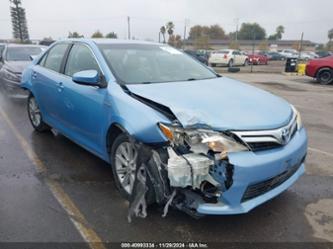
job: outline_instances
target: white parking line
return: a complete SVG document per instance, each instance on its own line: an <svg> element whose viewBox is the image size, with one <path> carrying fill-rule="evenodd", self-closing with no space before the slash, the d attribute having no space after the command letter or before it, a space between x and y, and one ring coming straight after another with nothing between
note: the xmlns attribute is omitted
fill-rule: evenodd
<svg viewBox="0 0 333 249"><path fill-rule="evenodd" d="M69 218L82 237L88 244L91 249L105 249L104 245L102 242L102 240L91 227L84 216L70 198L65 192L59 183L53 180L45 178L47 179L45 181L51 192L55 198L66 212L68 214ZM5 121L8 125L18 140L23 150L28 157L32 162L35 168L38 173L46 173L47 169L45 165L38 157L29 144L19 132L10 119L0 106L0 114Z"/></svg>

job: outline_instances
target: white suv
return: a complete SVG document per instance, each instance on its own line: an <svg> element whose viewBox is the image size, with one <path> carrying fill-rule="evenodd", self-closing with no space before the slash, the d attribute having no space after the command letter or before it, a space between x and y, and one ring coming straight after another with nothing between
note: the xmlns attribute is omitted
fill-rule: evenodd
<svg viewBox="0 0 333 249"><path fill-rule="evenodd" d="M224 49L226 50L221 50L213 52L212 52L208 61L209 65L213 67L217 66L218 65L226 65L229 67L231 67L235 65L242 65L246 66L248 63L248 56L238 50Z"/></svg>

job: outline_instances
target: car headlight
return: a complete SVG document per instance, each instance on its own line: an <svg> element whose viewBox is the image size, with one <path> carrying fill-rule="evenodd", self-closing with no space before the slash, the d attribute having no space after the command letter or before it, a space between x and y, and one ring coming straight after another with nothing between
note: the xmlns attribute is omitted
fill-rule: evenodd
<svg viewBox="0 0 333 249"><path fill-rule="evenodd" d="M12 81L20 81L19 77L16 75L11 71L5 68L3 70L4 75L3 73L4 78L5 78Z"/></svg>
<svg viewBox="0 0 333 249"><path fill-rule="evenodd" d="M292 108L294 113L295 113L296 116L297 128L299 131L303 126L301 116L298 110L292 105L291 106Z"/></svg>
<svg viewBox="0 0 333 249"><path fill-rule="evenodd" d="M179 127L167 125L159 123L158 125L162 132L171 143L175 145L187 145L193 150L199 151L206 152L210 150L215 153L219 153L221 158L225 158L229 152L233 152L248 151L249 149L244 145L240 143L233 138L222 133L210 130L200 129L186 129Z"/></svg>

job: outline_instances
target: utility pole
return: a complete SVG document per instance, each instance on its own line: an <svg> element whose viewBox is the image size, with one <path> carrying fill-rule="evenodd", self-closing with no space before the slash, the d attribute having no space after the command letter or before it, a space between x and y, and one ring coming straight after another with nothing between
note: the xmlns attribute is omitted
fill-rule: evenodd
<svg viewBox="0 0 333 249"><path fill-rule="evenodd" d="M255 42L256 36L254 28L252 31L253 35L253 39L252 50L252 55L254 55L255 47ZM251 67L251 74L253 71L253 62L252 60Z"/></svg>
<svg viewBox="0 0 333 249"><path fill-rule="evenodd" d="M299 45L299 50L298 61L300 59L303 47L303 42L304 32L302 32L301 36L300 47Z"/></svg>
<svg viewBox="0 0 333 249"><path fill-rule="evenodd" d="M184 24L184 28L183 43L183 48L185 48L186 37L187 29L186 31L187 27L188 23L189 25L189 20L187 19L185 19Z"/></svg>
<svg viewBox="0 0 333 249"><path fill-rule="evenodd" d="M238 30L239 22L239 18L235 18L234 20L236 24L236 28L235 39L237 43L238 40Z"/></svg>
<svg viewBox="0 0 333 249"><path fill-rule="evenodd" d="M128 15L127 19L128 27L128 40L132 39L131 38L130 27L130 18Z"/></svg>

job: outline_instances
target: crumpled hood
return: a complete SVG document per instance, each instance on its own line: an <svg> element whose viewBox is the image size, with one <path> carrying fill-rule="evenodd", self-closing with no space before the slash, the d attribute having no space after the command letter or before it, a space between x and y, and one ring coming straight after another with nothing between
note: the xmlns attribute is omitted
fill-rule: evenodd
<svg viewBox="0 0 333 249"><path fill-rule="evenodd" d="M31 61L6 61L4 65L4 67L13 72L14 73L21 73L23 72L25 68L27 68Z"/></svg>
<svg viewBox="0 0 333 249"><path fill-rule="evenodd" d="M127 85L128 89L135 94L163 105L169 107L170 109L184 127L199 127L208 126L217 130L247 130L270 129L278 128L285 125L289 122L292 115L292 110L290 104L281 98L262 90L241 82L224 77L214 79L193 81L163 83Z"/></svg>

